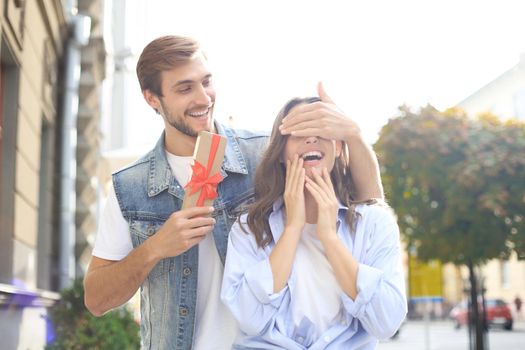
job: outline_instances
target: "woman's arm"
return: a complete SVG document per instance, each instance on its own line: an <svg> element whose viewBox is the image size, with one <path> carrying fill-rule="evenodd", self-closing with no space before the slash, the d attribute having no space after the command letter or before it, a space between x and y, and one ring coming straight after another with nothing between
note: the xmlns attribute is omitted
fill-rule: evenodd
<svg viewBox="0 0 525 350"><path fill-rule="evenodd" d="M287 165L285 189L283 196L285 204L287 222L283 233L275 245L270 255L270 264L272 269L274 284L273 291L278 292L285 286L289 278L295 258L295 254L305 222L305 207L304 194L305 170L303 167L303 160L296 154L292 160L287 160Z"/></svg>
<svg viewBox="0 0 525 350"><path fill-rule="evenodd" d="M258 247L253 234L244 232L239 221L243 221L243 228L247 229L245 217L241 217L232 227L229 236L228 247L221 292L221 300L230 310L238 322L242 331L249 335L257 335L262 333L274 318L284 300L289 297L288 286L283 287L278 293L274 293L274 282L268 249L262 249Z"/></svg>
<svg viewBox="0 0 525 350"><path fill-rule="evenodd" d="M243 331L248 334L258 334L265 329L276 313L284 298L289 296L287 285L290 277L297 247L305 221L304 190L305 173L302 160L296 154L292 161L287 160L287 168L284 198L287 221L283 232L271 250L258 247L253 234L244 232L240 226L244 216L232 227L230 233L221 296L222 300L230 309L238 321ZM245 221L242 225L247 229Z"/></svg>
<svg viewBox="0 0 525 350"><path fill-rule="evenodd" d="M366 261L359 263L337 235L336 230L336 220L338 204L328 172L324 169L322 174L313 171L313 179L307 179L307 188L318 204L318 215L317 234L324 247L327 258L334 271L337 280L344 292L343 303L349 315L358 318L369 333L380 339L389 337L396 331L406 315L407 309L404 281L401 266L399 235L398 227L393 217L384 208L378 207L368 208L367 215L373 215L367 219L367 225L364 231L373 230L370 235L372 240L371 247L366 253Z"/></svg>
<svg viewBox="0 0 525 350"><path fill-rule="evenodd" d="M406 316L407 310L407 305L404 276L401 261L401 251L398 226L393 216L384 208L375 206L367 208L369 213L364 214L374 216L368 220L366 230L372 230L372 234L364 233L371 239L371 245L365 253L364 260L359 264L356 283L357 289L357 295L354 299L343 296L343 304L350 315L359 319L367 332L380 339L388 338L394 334Z"/></svg>

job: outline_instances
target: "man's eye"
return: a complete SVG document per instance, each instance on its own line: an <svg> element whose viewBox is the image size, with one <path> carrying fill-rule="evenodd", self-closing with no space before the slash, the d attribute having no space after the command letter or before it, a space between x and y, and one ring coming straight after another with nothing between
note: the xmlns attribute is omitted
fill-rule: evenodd
<svg viewBox="0 0 525 350"><path fill-rule="evenodd" d="M178 90L181 93L187 93L191 91L191 87L187 86L189 87L183 87Z"/></svg>
<svg viewBox="0 0 525 350"><path fill-rule="evenodd" d="M208 86L212 85L212 79L210 78L208 78L204 80L202 84L203 84L204 87L208 87Z"/></svg>

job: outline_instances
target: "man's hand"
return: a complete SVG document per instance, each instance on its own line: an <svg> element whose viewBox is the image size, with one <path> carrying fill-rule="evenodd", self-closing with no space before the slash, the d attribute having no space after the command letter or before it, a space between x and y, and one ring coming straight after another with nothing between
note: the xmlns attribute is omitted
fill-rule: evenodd
<svg viewBox="0 0 525 350"><path fill-rule="evenodd" d="M215 220L208 216L213 211L213 207L195 207L174 212L155 234L133 250L122 260L114 261L98 258L93 256L84 280L85 298L86 307L93 315L100 316L109 310L121 305L131 298L158 262L164 258L180 255L201 241L214 228Z"/></svg>
<svg viewBox="0 0 525 350"><path fill-rule="evenodd" d="M346 141L350 141L353 137L360 136L361 131L356 122L345 115L328 95L324 89L321 81L318 85L318 93L321 101L309 104L303 104L296 107L283 119L280 130L283 135L290 135L303 137L314 136L318 136L327 139Z"/></svg>
<svg viewBox="0 0 525 350"><path fill-rule="evenodd" d="M209 233L214 229L215 219L208 215L213 212L213 207L193 207L174 212L162 226L157 233L148 239L150 246L153 250L155 255L159 258L173 257L181 254L200 242Z"/></svg>

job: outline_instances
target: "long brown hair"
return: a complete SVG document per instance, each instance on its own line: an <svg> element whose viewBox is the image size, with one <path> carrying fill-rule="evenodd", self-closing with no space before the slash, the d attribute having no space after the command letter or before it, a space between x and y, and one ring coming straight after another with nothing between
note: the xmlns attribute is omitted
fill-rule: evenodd
<svg viewBox="0 0 525 350"><path fill-rule="evenodd" d="M247 225L254 236L259 247L264 247L272 241L273 237L268 220L273 208L273 203L283 195L285 189L286 169L281 159L289 136L281 134L279 127L283 118L297 105L315 103L321 100L317 97L307 97L305 98L293 98L286 103L275 119L269 144L256 171L254 180L255 202L248 208ZM355 230L355 225L357 221L356 205L360 203L372 203L373 200L358 202L354 201L354 186L349 165L349 155L347 145L343 142L341 155L336 158L334 166L331 172L331 179L334 186L334 190L340 202L349 208L345 219L351 230Z"/></svg>

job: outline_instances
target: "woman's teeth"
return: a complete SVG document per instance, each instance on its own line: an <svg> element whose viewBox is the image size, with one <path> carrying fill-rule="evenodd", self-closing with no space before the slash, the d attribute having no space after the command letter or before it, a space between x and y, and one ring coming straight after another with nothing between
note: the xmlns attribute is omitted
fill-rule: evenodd
<svg viewBox="0 0 525 350"><path fill-rule="evenodd" d="M322 159L323 156L321 152L317 151L310 151L312 152L307 152L305 153L301 156L304 161L318 160Z"/></svg>

